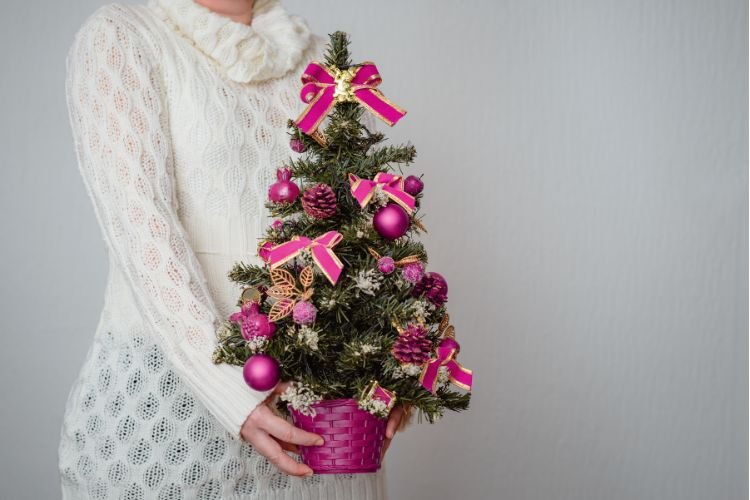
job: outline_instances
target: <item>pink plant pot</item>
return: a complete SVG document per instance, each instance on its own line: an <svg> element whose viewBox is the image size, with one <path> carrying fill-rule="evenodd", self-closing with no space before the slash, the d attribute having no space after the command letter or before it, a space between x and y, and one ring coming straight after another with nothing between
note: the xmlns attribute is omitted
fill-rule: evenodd
<svg viewBox="0 0 750 500"><path fill-rule="evenodd" d="M338 399L321 401L312 405L316 413L314 417L304 415L289 407L294 425L304 430L321 435L325 441L322 446L300 446L301 459L317 474L356 473L367 473L376 472L381 466L381 452L384 442L387 419L377 417L359 408L355 399Z"/></svg>

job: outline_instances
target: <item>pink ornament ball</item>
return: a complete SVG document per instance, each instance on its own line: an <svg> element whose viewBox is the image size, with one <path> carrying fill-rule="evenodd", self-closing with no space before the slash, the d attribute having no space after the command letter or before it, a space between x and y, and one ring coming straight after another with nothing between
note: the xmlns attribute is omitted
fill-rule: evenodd
<svg viewBox="0 0 750 500"><path fill-rule="evenodd" d="M395 269L395 263L392 257L388 256L384 256L378 260L378 267L380 271L385 274L391 274Z"/></svg>
<svg viewBox="0 0 750 500"><path fill-rule="evenodd" d="M419 282L422 278L424 274L424 265L420 262L413 262L405 265L402 269L402 276L404 280L411 283L415 283Z"/></svg>
<svg viewBox="0 0 750 500"><path fill-rule="evenodd" d="M286 167L277 170L277 181L269 187L268 198L275 203L293 203L298 197L300 192L299 188L291 179L292 174L290 169Z"/></svg>
<svg viewBox="0 0 750 500"><path fill-rule="evenodd" d="M415 196L422 192L424 187L424 183L416 176L410 175L404 181L404 189L409 195Z"/></svg>
<svg viewBox="0 0 750 500"><path fill-rule="evenodd" d="M305 301L300 301L295 304L292 313L294 322L301 325L308 325L314 323L316 317L317 309L311 302Z"/></svg>
<svg viewBox="0 0 750 500"><path fill-rule="evenodd" d="M246 361L243 370L243 376L247 384L253 389L259 391L264 391L272 389L278 383L280 375L280 370L279 363L272 357L266 354L255 354Z"/></svg>
<svg viewBox="0 0 750 500"><path fill-rule="evenodd" d="M376 231L384 238L388 240L394 240L402 236L407 232L410 222L409 216L403 208L397 204L390 203L385 206L377 210L373 218L373 225Z"/></svg>

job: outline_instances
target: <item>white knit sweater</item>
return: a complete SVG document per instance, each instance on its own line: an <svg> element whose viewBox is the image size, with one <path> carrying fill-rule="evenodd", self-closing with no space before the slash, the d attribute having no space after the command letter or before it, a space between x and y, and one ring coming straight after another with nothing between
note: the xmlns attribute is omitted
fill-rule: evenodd
<svg viewBox="0 0 750 500"><path fill-rule="evenodd" d="M243 381L240 367L210 362L218 326L236 307L238 292L226 276L235 261L256 262L256 246L268 221L263 203L276 170L290 155L285 120L298 117L304 105L299 99L299 78L307 61L323 57L326 39L311 33L304 19L289 15L277 0L256 0L251 25L236 22L189 0L150 0L144 5L105 4L88 17L76 35L67 57L66 96L79 168L96 213L109 254L110 268L103 310L90 350L68 397L59 445L59 464L64 498L127 499L383 498L381 474L315 476L304 480L283 475L238 437L242 422L267 393L253 392Z"/></svg>

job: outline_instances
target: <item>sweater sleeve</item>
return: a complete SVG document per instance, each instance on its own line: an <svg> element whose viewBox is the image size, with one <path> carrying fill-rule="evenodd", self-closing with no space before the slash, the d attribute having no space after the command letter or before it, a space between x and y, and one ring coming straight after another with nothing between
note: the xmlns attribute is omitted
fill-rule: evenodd
<svg viewBox="0 0 750 500"><path fill-rule="evenodd" d="M90 15L75 36L66 58L65 92L78 166L101 228L106 247L126 277L142 316L178 375L231 435L240 439L240 428L247 416L270 392L253 391L244 382L241 366L212 363L212 353L217 342L216 330L222 321L207 288L205 277L177 215L172 173L172 161L164 83L155 58L156 48L148 45L146 37L134 26L121 20L121 13L109 12L106 5Z"/></svg>

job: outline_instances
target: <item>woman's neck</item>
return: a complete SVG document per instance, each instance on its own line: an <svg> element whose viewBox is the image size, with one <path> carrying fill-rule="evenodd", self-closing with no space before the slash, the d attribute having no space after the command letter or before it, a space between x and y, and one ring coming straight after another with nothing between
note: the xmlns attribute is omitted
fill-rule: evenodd
<svg viewBox="0 0 750 500"><path fill-rule="evenodd" d="M193 0L197 3L217 13L228 17L237 22L250 25L252 21L253 9L254 0Z"/></svg>

